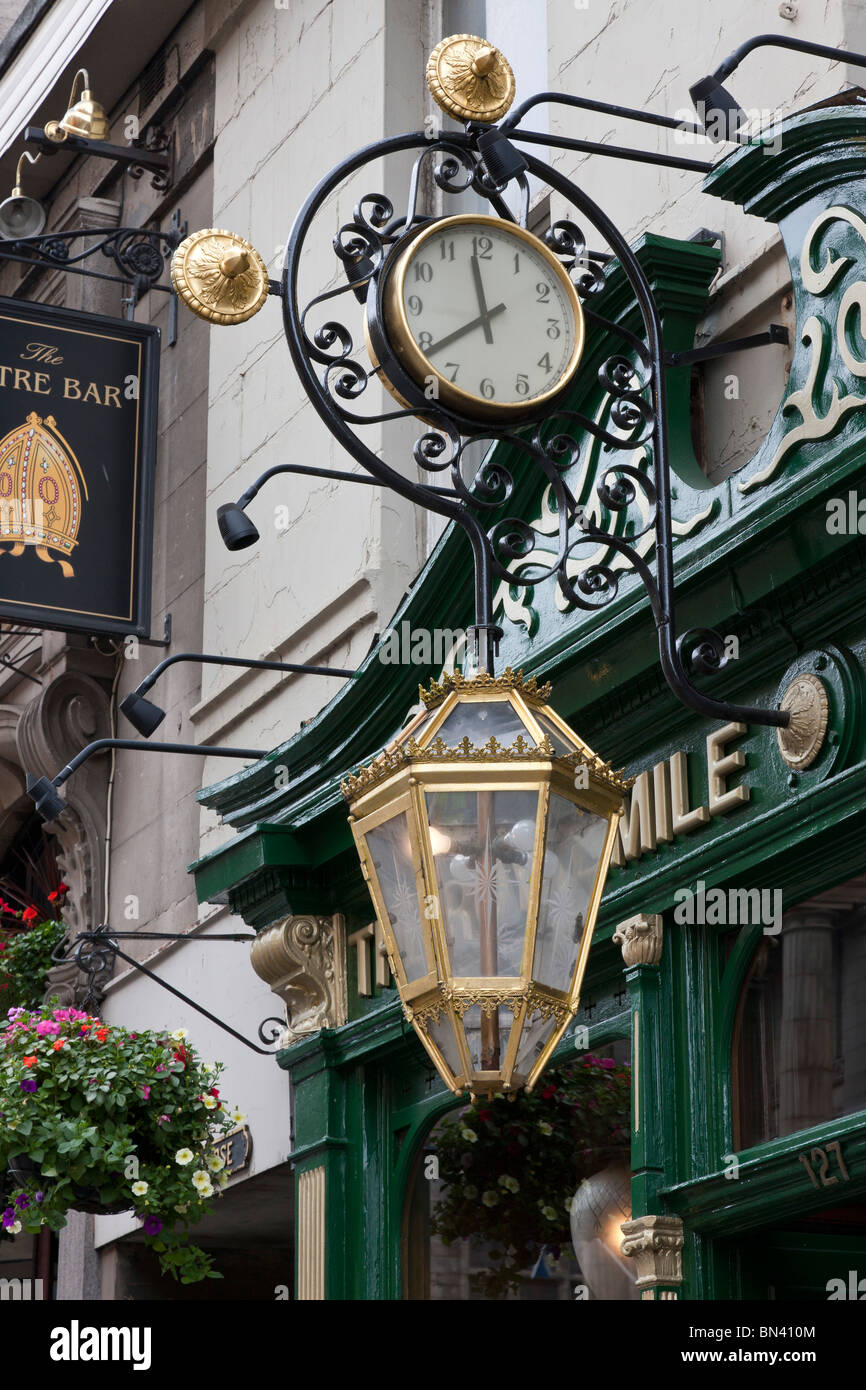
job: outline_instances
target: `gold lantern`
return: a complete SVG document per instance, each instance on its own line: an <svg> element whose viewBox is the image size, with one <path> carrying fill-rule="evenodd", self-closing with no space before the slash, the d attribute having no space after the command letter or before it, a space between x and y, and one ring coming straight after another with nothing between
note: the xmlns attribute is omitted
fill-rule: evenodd
<svg viewBox="0 0 866 1390"><path fill-rule="evenodd" d="M353 833L405 1014L450 1090L475 1094L532 1089L575 1013L627 783L583 743L547 703L551 689L508 669L501 677L449 675L420 692L424 708L377 759L343 782Z"/></svg>

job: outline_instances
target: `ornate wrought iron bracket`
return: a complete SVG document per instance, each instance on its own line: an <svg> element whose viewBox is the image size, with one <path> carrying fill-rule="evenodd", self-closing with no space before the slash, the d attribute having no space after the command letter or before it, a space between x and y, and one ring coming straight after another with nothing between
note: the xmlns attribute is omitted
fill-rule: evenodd
<svg viewBox="0 0 866 1390"><path fill-rule="evenodd" d="M43 268L61 269L65 272L125 285L133 285L136 299L149 289L172 294L172 284L159 282L172 254L182 239L180 228L167 231L130 227L117 227L109 230L81 229L48 232L32 237L0 241L0 259ZM120 274L85 268L80 263L100 254L113 262Z"/></svg>
<svg viewBox="0 0 866 1390"><path fill-rule="evenodd" d="M713 349L666 355L659 311L646 275L626 239L602 209L579 187L548 163L516 148L512 141L536 142L536 134L518 129L528 107L553 98L546 93L526 103L500 126L468 122L463 131L436 137L419 131L384 139L351 155L322 179L300 210L288 240L281 280L284 330L294 364L312 404L341 446L379 483L464 529L473 551L475 578L475 664L491 672L501 630L494 621L492 581L526 589L553 577L570 604L591 612L613 601L619 586L615 567L597 560L576 568L573 557L583 547L612 551L639 575L647 591L658 637L661 667L671 690L683 704L713 719L785 727L789 711L742 706L710 696L694 686L689 672L717 673L727 662L722 635L704 628L676 634L671 487L666 414L665 368L717 354ZM597 370L604 405L591 418L558 399L510 426L483 425L425 398L389 349L381 323L382 271L400 238L434 219L421 210L420 188L427 172L446 197L470 190L487 200L497 216L527 226L531 174L564 199L576 214L558 219L543 237L575 284L588 324L622 344ZM346 282L303 302L299 290L300 266L318 214L343 183L367 165L416 150L404 212L381 191L364 194L331 241ZM363 440L363 427L420 417L426 428L414 444L413 461L422 474L445 474L451 487L436 489L397 470ZM557 522L555 547L521 518L504 514L518 480L500 445L545 485L545 506ZM598 439L610 458L598 483L592 509L579 506L563 475L578 459L577 430ZM593 305L606 284L608 262L615 259L623 269L642 320L642 335L604 317ZM365 393L384 371L404 409L364 411ZM651 535L656 556L653 571L637 545ZM610 249L589 253L583 223ZM683 123L616 108L617 113L663 125ZM504 195L510 187L519 193L520 213L513 212ZM562 137L555 144L581 152L587 143ZM472 476L472 445L487 451ZM782 341L776 325L760 342ZM565 99L563 104L600 107L584 99ZM366 306L366 323L357 324L359 301ZM706 168L701 162L679 160L679 167ZM599 154L636 155L602 146Z"/></svg>
<svg viewBox="0 0 866 1390"><path fill-rule="evenodd" d="M105 997L105 986L112 976L116 959L122 960L188 1005L245 1046L260 1055L272 1056L273 1052L250 1041L236 1030L122 950L118 943L121 939L144 940L165 940L205 942L229 941L234 942L255 941L256 937L247 933L191 936L183 933L113 932L107 924L102 924L96 931L81 933L70 943L64 938L51 957L58 964L68 960L70 955L87 979L87 989L82 1002L85 1009L99 1009ZM269 1016L259 1025L258 1036L262 1042L275 1042L286 1026L286 1020Z"/></svg>

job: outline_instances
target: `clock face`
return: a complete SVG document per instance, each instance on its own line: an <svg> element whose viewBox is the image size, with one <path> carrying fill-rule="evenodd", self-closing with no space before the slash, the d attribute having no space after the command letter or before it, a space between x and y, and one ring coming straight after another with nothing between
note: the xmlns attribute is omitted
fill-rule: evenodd
<svg viewBox="0 0 866 1390"><path fill-rule="evenodd" d="M579 361L583 343L583 316L577 294L563 267L539 240L515 225L489 216L459 215L428 226L402 252L387 283L382 307L390 345L405 369L431 400L431 380L443 404L485 418L526 413L566 385Z"/></svg>

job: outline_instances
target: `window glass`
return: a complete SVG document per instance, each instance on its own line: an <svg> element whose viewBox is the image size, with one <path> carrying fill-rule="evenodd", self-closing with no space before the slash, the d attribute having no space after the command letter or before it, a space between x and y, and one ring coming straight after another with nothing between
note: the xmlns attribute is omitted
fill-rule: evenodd
<svg viewBox="0 0 866 1390"><path fill-rule="evenodd" d="M862 1006L866 984L866 876L840 886L799 905L784 914L780 933L765 935L755 953L743 987L733 1039L732 1060L736 1148L741 1149L866 1109L866 1012Z"/></svg>
<svg viewBox="0 0 866 1390"><path fill-rule="evenodd" d="M502 1301L636 1298L634 1262L620 1254L621 1223L630 1217L630 1044L623 1039L546 1072L530 1097L521 1091L513 1100L487 1098L452 1110L430 1130L407 1194L403 1247L404 1298L417 1300Z"/></svg>

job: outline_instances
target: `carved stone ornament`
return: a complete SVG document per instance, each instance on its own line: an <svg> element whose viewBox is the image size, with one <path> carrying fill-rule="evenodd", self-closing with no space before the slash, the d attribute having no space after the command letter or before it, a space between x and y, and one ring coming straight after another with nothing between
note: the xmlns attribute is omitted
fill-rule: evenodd
<svg viewBox="0 0 866 1390"><path fill-rule="evenodd" d="M637 1287L640 1291L657 1289L661 1286L678 1287L682 1282L683 1224L681 1218L671 1215L648 1215L622 1223L623 1240L621 1246L621 1254L635 1259L637 1266Z"/></svg>
<svg viewBox="0 0 866 1390"><path fill-rule="evenodd" d="M251 964L256 973L286 1005L288 1025L281 1044L287 1046L324 1028L338 1027L347 1021L345 920L341 914L330 916L291 916L259 933L249 952Z"/></svg>
<svg viewBox="0 0 866 1390"><path fill-rule="evenodd" d="M179 297L194 314L213 324L228 326L246 321L262 308L269 294L269 279L264 261L252 244L234 233L219 229L203 229L188 236L175 251L171 265L172 284Z"/></svg>
<svg viewBox="0 0 866 1390"><path fill-rule="evenodd" d="M428 61L426 73L428 87L435 101L447 114L460 121L496 122L504 116L513 102L516 88L513 71L502 53L482 38L467 34L457 34L444 38L433 50Z"/></svg>
<svg viewBox="0 0 866 1390"><path fill-rule="evenodd" d="M828 724L829 704L826 687L818 677L809 672L802 672L794 677L781 699L780 708L792 711L789 726L777 730L778 745L783 760L789 767L799 770L809 767L816 759L823 745Z"/></svg>
<svg viewBox="0 0 866 1390"><path fill-rule="evenodd" d="M71 939L83 931L90 931L103 920L107 781L110 762L107 754L98 755L83 765L62 789L66 807L59 819L47 827L58 844L57 864L70 890L62 915ZM80 671L68 670L49 683L23 710L15 733L20 766L37 775L53 775L83 746L110 733L109 698L100 683ZM63 1006L80 1006L88 988L87 980L71 957L48 972L46 998L56 995ZM97 985L105 983L113 963L107 960Z"/></svg>
<svg viewBox="0 0 866 1390"><path fill-rule="evenodd" d="M614 943L620 945L626 966L647 965L658 966L661 959L663 940L663 920L660 914L638 914L620 923L612 937Z"/></svg>

